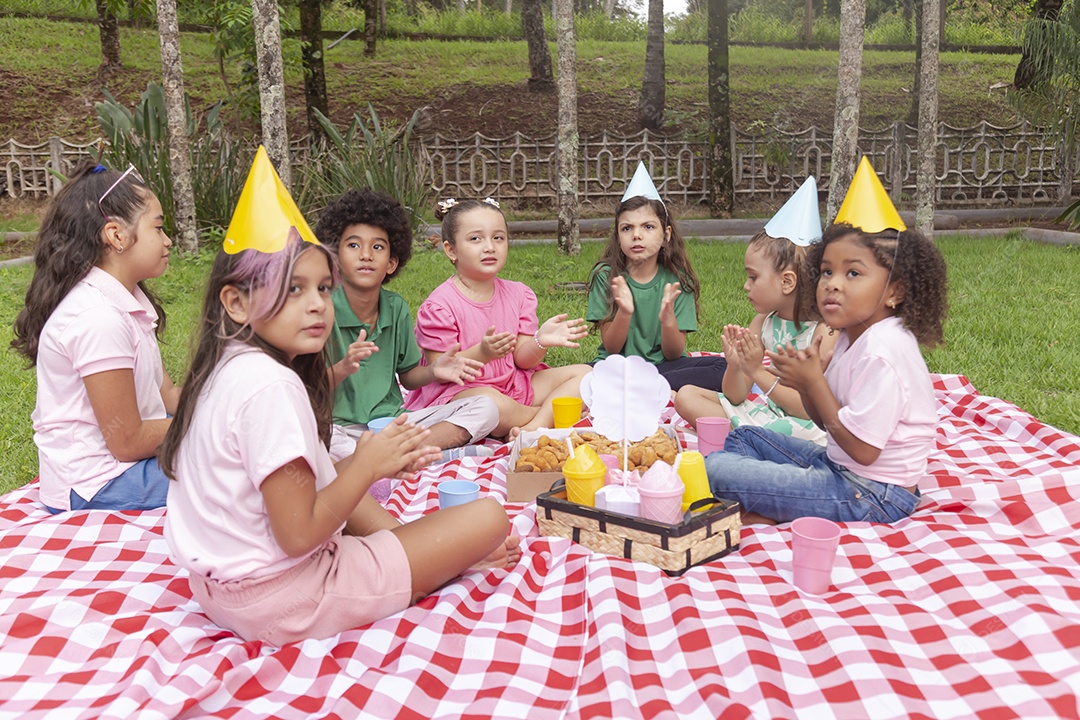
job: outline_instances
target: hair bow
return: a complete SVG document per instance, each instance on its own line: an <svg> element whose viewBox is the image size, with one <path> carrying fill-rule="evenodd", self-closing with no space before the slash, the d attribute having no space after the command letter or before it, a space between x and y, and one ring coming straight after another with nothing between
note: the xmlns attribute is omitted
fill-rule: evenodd
<svg viewBox="0 0 1080 720"><path fill-rule="evenodd" d="M457 205L457 202L455 198L450 198L436 203L441 213L445 215L450 209Z"/></svg>
<svg viewBox="0 0 1080 720"><path fill-rule="evenodd" d="M485 198L482 202L490 205L498 209L501 209L499 202L490 196Z"/></svg>

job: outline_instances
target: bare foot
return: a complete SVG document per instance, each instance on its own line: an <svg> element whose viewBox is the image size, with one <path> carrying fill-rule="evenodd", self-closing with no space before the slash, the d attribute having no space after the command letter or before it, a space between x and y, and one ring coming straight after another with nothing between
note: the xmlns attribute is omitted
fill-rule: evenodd
<svg viewBox="0 0 1080 720"><path fill-rule="evenodd" d="M743 525L752 524L777 525L777 521L771 519L752 512L744 512L741 517L741 521Z"/></svg>
<svg viewBox="0 0 1080 720"><path fill-rule="evenodd" d="M511 535L489 555L472 566L473 570L511 567L517 563L521 556L520 544L522 539L516 535Z"/></svg>
<svg viewBox="0 0 1080 720"><path fill-rule="evenodd" d="M509 443L513 443L520 434L524 428L518 427L512 427L507 434L505 440Z"/></svg>

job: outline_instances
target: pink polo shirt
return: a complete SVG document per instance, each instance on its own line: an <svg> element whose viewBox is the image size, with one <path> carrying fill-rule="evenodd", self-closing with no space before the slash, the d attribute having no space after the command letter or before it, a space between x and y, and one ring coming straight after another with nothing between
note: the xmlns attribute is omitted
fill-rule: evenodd
<svg viewBox="0 0 1080 720"><path fill-rule="evenodd" d="M302 459L315 474L315 489L323 488L336 478L336 471L327 449L318 438L317 424L306 389L296 373L257 348L236 341L230 344L201 392L175 460L176 481L169 487L165 528L171 559L190 573L221 582L261 577L282 572L307 559L288 557L272 534L260 486L276 470L296 465Z"/></svg>
<svg viewBox="0 0 1080 720"><path fill-rule="evenodd" d="M38 448L42 503L60 510L70 510L70 489L88 501L107 483L135 464L121 461L110 452L91 406L83 378L103 372L124 369L133 370L136 397L141 418L147 420L167 418L161 391L164 375L159 347L154 332L158 318L147 296L137 287L133 296L118 280L96 266L63 299L46 322L40 337L36 368L37 386L36 404L32 416L34 440Z"/></svg>

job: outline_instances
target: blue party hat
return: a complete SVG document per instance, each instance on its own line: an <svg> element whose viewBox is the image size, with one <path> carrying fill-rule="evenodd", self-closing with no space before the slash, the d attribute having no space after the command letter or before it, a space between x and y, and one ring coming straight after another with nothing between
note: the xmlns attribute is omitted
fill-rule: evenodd
<svg viewBox="0 0 1080 720"><path fill-rule="evenodd" d="M657 200L663 202L649 173L645 166L644 162L640 161L633 176L622 197L621 203L631 198L640 196L650 199Z"/></svg>
<svg viewBox="0 0 1080 720"><path fill-rule="evenodd" d="M806 180L764 227L765 233L774 238L786 238L796 245L805 246L822 241L822 228L818 200L818 190L816 180L812 175Z"/></svg>

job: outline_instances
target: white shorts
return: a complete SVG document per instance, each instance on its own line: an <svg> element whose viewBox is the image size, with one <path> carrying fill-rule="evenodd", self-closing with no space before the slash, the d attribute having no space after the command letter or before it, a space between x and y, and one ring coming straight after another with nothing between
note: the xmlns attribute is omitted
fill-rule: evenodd
<svg viewBox="0 0 1080 720"><path fill-rule="evenodd" d="M422 427L431 427L441 422L448 422L465 430L470 434L470 442L476 442L487 436L496 426L499 420L498 407L491 398L484 396L471 396L444 404L416 410L407 413L409 421ZM357 440L367 428L366 424L344 425L336 425L332 427L330 454L335 463L355 453Z"/></svg>

